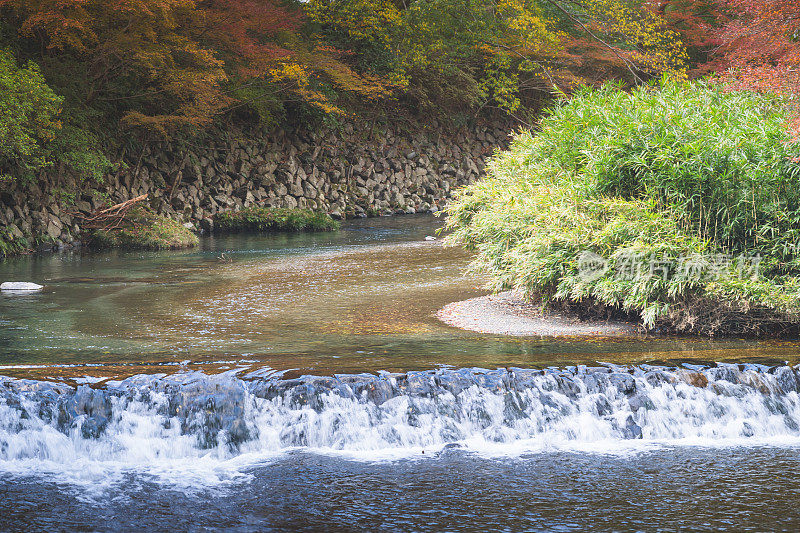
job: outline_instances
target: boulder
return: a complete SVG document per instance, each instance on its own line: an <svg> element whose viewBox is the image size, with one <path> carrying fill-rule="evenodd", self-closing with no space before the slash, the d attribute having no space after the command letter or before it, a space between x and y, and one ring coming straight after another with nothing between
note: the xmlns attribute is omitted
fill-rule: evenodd
<svg viewBox="0 0 800 533"><path fill-rule="evenodd" d="M44 286L29 282L5 282L0 285L0 291L19 292L29 292L40 291Z"/></svg>

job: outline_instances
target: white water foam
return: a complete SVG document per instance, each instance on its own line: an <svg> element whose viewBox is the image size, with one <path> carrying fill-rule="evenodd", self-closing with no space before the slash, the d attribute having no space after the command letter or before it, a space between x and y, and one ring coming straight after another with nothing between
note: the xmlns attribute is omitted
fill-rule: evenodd
<svg viewBox="0 0 800 533"><path fill-rule="evenodd" d="M26 476L35 473L77 486L101 488L124 482L129 472L142 473L185 490L221 486L246 479L248 468L292 452L316 453L363 461L390 461L413 458L436 459L455 450L490 457L511 457L556 451L613 454L638 453L671 446L800 446L800 402L797 370L788 366L769 369L723 365L708 369L624 368L521 370L446 369L397 375L364 375L282 380L275 376L243 381L230 374L213 376L190 372L167 376L138 376L97 389L9 379L0 382L0 475Z"/></svg>

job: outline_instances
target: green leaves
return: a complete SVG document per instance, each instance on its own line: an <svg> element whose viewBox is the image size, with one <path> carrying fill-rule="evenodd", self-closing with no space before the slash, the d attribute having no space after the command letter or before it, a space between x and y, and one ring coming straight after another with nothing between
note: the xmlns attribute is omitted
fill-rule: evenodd
<svg viewBox="0 0 800 533"><path fill-rule="evenodd" d="M9 51L0 49L0 168L4 168L31 179L36 171L51 165L52 161L46 145L55 138L61 127L59 117L62 99L54 93L46 83L36 64L31 62L20 68Z"/></svg>
<svg viewBox="0 0 800 533"><path fill-rule="evenodd" d="M24 67L18 67L13 56L9 51L0 49L0 169L12 174L9 178L21 178L29 181L35 179L39 171L58 165L76 174L79 179L100 179L111 166L110 162L97 148L98 140L88 132L71 124L69 120L62 122L66 116L61 109L63 99L49 87L36 64L30 61Z"/></svg>
<svg viewBox="0 0 800 533"><path fill-rule="evenodd" d="M339 223L323 212L315 212L309 209L295 208L271 208L259 206L255 206L236 211L218 213L215 218L216 229L223 232L303 232L333 231L339 228Z"/></svg>

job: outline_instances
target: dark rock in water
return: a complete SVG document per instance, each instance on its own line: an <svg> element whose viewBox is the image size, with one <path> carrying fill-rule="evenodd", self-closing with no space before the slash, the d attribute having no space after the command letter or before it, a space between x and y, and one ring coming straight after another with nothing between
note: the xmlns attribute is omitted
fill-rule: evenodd
<svg viewBox="0 0 800 533"><path fill-rule="evenodd" d="M605 416L612 413L613 409L611 405L605 397L599 397L595 402L595 410L598 416Z"/></svg>
<svg viewBox="0 0 800 533"><path fill-rule="evenodd" d="M608 374L595 373L591 373L583 376L583 382L586 388L586 391L590 393L602 393L608 385L609 381Z"/></svg>
<svg viewBox="0 0 800 533"><path fill-rule="evenodd" d="M459 443L448 443L439 450L433 457L441 457L457 451L463 449L463 445Z"/></svg>
<svg viewBox="0 0 800 533"><path fill-rule="evenodd" d="M775 368L774 373L775 379L782 393L796 392L799 390L798 383L798 379L791 367L785 366Z"/></svg>
<svg viewBox="0 0 800 533"><path fill-rule="evenodd" d="M85 385L81 385L70 397L64 398L59 407L58 423L61 430L65 432L79 423L83 438L98 438L107 425L112 415L112 407L108 392L101 390L92 389Z"/></svg>
<svg viewBox="0 0 800 533"><path fill-rule="evenodd" d="M636 412L640 409L649 409L653 407L650 399L645 396L641 394L635 394L629 398L629 404L631 411Z"/></svg>
<svg viewBox="0 0 800 533"><path fill-rule="evenodd" d="M341 382L342 387L336 387L335 392L342 397L350 397L361 398L373 401L379 398L384 397L380 403L382 403L391 397L391 385L389 380L383 380L384 382L379 385L381 379L372 374L363 373L361 374L336 374L335 378ZM375 392L378 387L380 387L380 391Z"/></svg>
<svg viewBox="0 0 800 533"><path fill-rule="evenodd" d="M199 374L189 378L160 384L169 395L168 416L179 418L182 433L196 435L200 448L212 448L224 443L234 448L254 436L245 419L246 390L243 382L227 376L206 376Z"/></svg>
<svg viewBox="0 0 800 533"><path fill-rule="evenodd" d="M623 429L623 435L625 439L643 439L643 433L642 429L634 420L632 416L628 416L625 427Z"/></svg>
<svg viewBox="0 0 800 533"><path fill-rule="evenodd" d="M740 382L740 372L737 365L721 364L716 367L708 369L708 374L714 379L718 381L725 381L736 384Z"/></svg>
<svg viewBox="0 0 800 533"><path fill-rule="evenodd" d="M405 383L399 387L407 394L413 396L431 397L435 392L435 382L433 372L416 371L416 372L407 372Z"/></svg>
<svg viewBox="0 0 800 533"><path fill-rule="evenodd" d="M255 387L252 391L255 395L267 399L272 399L280 397L288 404L296 408L301 408L307 406L318 412L322 410L324 406L322 397L325 393L333 391L343 396L352 396L352 391L338 379L331 377L304 376L296 379L272 381L263 386Z"/></svg>
<svg viewBox="0 0 800 533"><path fill-rule="evenodd" d="M581 387L580 386L571 375L562 375L555 376L555 384L556 382L555 390L572 399L576 398L581 391Z"/></svg>
<svg viewBox="0 0 800 533"><path fill-rule="evenodd" d="M616 372L609 375L609 381L616 386L619 391L627 395L635 394L636 386L633 376L627 373L622 373Z"/></svg>
<svg viewBox="0 0 800 533"><path fill-rule="evenodd" d="M469 369L461 369L455 370L445 369L436 373L435 378L435 382L438 387L456 396L460 394L465 390L476 385L476 377Z"/></svg>
<svg viewBox="0 0 800 533"><path fill-rule="evenodd" d="M513 367L509 371L507 378L508 388L520 391L533 387L537 381L543 375L543 371L535 369L525 369Z"/></svg>
<svg viewBox="0 0 800 533"><path fill-rule="evenodd" d="M645 373L645 378L650 386L655 387L675 382L675 377L669 374L664 371L659 369L653 370L647 370Z"/></svg>
<svg viewBox="0 0 800 533"><path fill-rule="evenodd" d="M480 387L495 392L499 392L505 390L505 384L506 370L492 370L488 371L481 369L479 370L473 369L475 384Z"/></svg>

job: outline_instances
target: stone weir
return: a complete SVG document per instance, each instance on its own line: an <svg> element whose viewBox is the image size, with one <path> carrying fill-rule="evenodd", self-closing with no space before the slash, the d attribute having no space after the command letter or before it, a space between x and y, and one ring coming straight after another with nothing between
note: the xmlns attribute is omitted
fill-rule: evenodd
<svg viewBox="0 0 800 533"><path fill-rule="evenodd" d="M221 460L245 454L281 453L291 450L359 453L385 451L437 454L454 448L480 450L505 446L543 451L564 446L589 445L614 450L624 442L641 442L649 446L694 443L747 445L764 443L800 445L799 367L719 364L711 367L604 366L537 369L443 369L416 372L345 375L284 379L280 376L186 373L171 375L140 375L94 388L51 382L0 378L0 470L28 465L99 461L145 466L158 461L212 457Z"/></svg>
<svg viewBox="0 0 800 533"><path fill-rule="evenodd" d="M507 146L511 125L483 124L447 133L437 127L417 128L410 132L399 126L344 127L339 129L227 133L204 145L150 144L139 153L126 157L127 167L106 177L101 183L77 184L73 178L48 178L34 184L0 183L0 238L27 238L54 246L70 246L80 238L82 217L101 207L147 194L153 211L193 225L198 230L212 230L214 214L253 205L276 207L306 207L330 213L335 217L362 217L370 215L436 211L442 208L453 190L480 178L488 158L496 149Z"/></svg>

